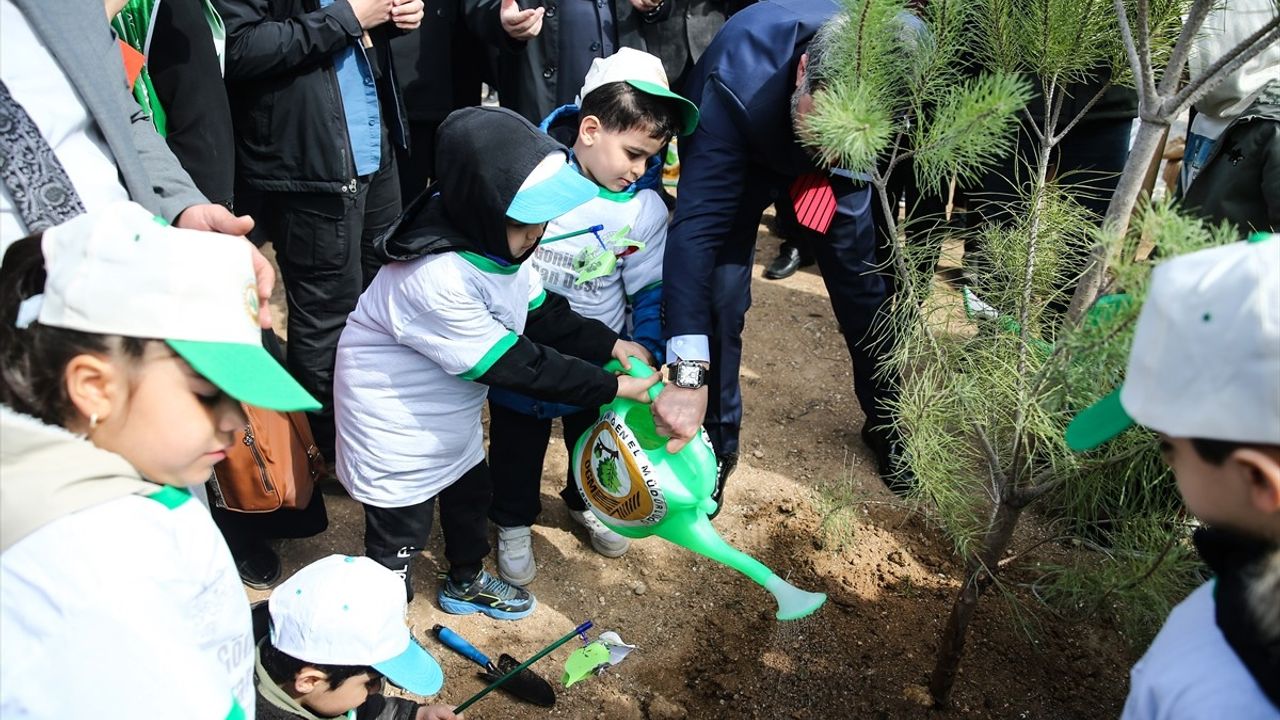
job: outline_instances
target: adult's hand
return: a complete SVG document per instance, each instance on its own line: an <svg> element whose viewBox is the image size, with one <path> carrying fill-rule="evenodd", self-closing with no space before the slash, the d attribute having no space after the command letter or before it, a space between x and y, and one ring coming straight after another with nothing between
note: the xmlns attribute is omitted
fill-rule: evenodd
<svg viewBox="0 0 1280 720"><path fill-rule="evenodd" d="M417 29L423 20L425 12L423 0L395 0L396 4L391 11L391 18L398 29L407 31Z"/></svg>
<svg viewBox="0 0 1280 720"><path fill-rule="evenodd" d="M695 389L682 388L668 384L652 404L652 412L658 433L669 438L666 448L668 453L676 453L698 434L704 420L708 399L708 386Z"/></svg>
<svg viewBox="0 0 1280 720"><path fill-rule="evenodd" d="M203 204L187 207L176 219L174 225L180 228L214 232L243 237L253 229L255 222L250 216L235 216L224 206L217 204ZM270 329L272 325L269 301L275 282L275 272L270 263L255 246L246 239L250 246L259 302L259 322L262 328Z"/></svg>
<svg viewBox="0 0 1280 720"><path fill-rule="evenodd" d="M631 5L639 12L643 14L648 14L658 9L662 4L663 0L630 0Z"/></svg>
<svg viewBox="0 0 1280 720"><path fill-rule="evenodd" d="M502 28L507 35L516 40L525 41L536 37L541 30L545 9L540 7L521 10L515 0L502 0L499 15Z"/></svg>
<svg viewBox="0 0 1280 720"><path fill-rule="evenodd" d="M392 19L393 8L395 7L395 0L347 0L352 8L356 17L362 28L366 30L384 24Z"/></svg>

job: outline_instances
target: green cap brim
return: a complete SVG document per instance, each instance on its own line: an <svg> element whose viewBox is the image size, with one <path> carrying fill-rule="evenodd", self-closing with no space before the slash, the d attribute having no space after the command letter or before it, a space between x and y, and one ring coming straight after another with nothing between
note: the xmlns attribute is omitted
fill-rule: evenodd
<svg viewBox="0 0 1280 720"><path fill-rule="evenodd" d="M317 411L322 407L262 346L249 344L168 340L167 344L197 372L232 398L246 404L278 411Z"/></svg>
<svg viewBox="0 0 1280 720"><path fill-rule="evenodd" d="M596 197L597 186L566 163L548 178L517 193L505 213L510 218L523 224L541 224L561 216Z"/></svg>
<svg viewBox="0 0 1280 720"><path fill-rule="evenodd" d="M1120 400L1121 389L1117 389L1077 414L1068 426L1065 435L1066 443L1071 450L1079 452L1092 450L1118 435L1135 424L1123 407Z"/></svg>
<svg viewBox="0 0 1280 720"><path fill-rule="evenodd" d="M679 133L682 137L693 133L697 126L700 117L698 109L694 103L678 94L660 85L651 82L639 80L626 80L627 83L644 93L677 101L681 119L681 127Z"/></svg>

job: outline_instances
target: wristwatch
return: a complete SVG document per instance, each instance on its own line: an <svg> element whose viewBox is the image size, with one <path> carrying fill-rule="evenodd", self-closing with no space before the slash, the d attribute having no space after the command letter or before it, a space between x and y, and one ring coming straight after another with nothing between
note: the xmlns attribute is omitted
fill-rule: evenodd
<svg viewBox="0 0 1280 720"><path fill-rule="evenodd" d="M670 382L677 387L688 389L697 389L703 387L706 383L708 368L699 362L681 360L668 364Z"/></svg>

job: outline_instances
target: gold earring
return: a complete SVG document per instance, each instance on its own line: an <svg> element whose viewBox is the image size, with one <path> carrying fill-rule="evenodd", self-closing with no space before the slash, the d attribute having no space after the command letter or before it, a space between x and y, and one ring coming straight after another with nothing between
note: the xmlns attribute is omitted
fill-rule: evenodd
<svg viewBox="0 0 1280 720"><path fill-rule="evenodd" d="M91 431L96 429L98 422L98 413L92 413L90 419L90 429Z"/></svg>

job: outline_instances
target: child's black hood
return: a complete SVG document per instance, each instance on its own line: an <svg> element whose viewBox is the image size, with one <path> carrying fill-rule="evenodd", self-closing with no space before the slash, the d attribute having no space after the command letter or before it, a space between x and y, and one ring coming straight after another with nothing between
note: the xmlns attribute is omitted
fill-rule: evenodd
<svg viewBox="0 0 1280 720"><path fill-rule="evenodd" d="M534 253L532 249L519 258L512 257L506 237L506 212L522 183L546 156L557 151L568 157L568 149L513 112L497 107L471 107L452 112L438 128L436 146L437 181L407 205L403 213L374 243L383 260L408 260L428 254L457 250L471 250L508 263L521 263Z"/></svg>

